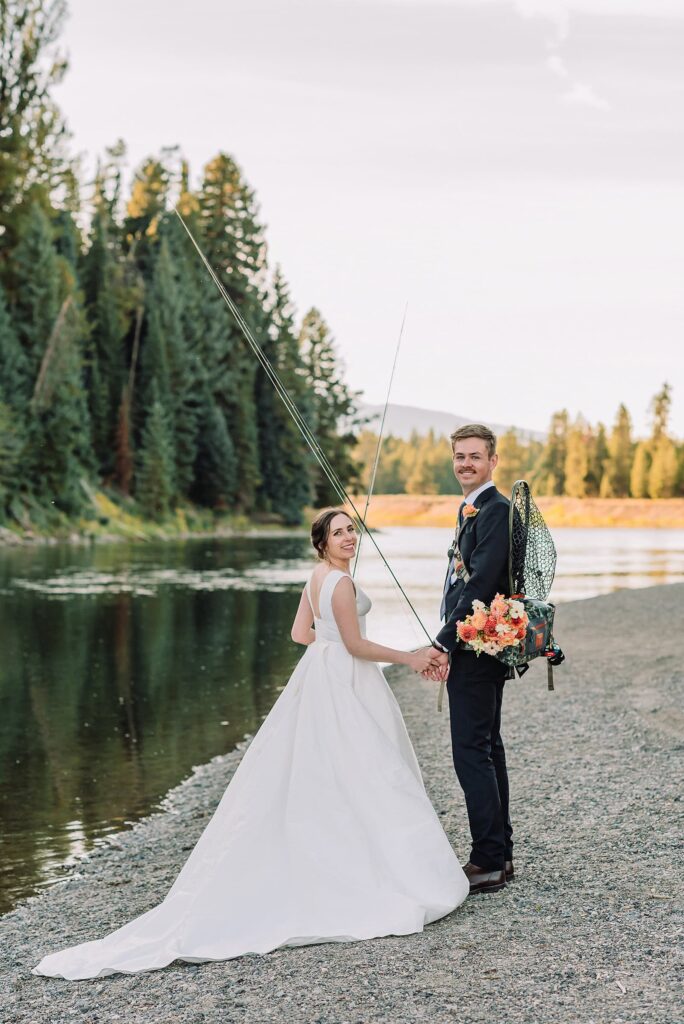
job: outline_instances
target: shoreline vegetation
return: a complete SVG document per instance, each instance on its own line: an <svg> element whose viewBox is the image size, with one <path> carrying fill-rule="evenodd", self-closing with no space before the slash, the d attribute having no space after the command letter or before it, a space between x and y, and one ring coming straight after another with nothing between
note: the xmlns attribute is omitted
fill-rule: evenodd
<svg viewBox="0 0 684 1024"><path fill-rule="evenodd" d="M295 535L307 532L313 509L308 509L299 525L285 524L279 516L265 514L249 516L226 511L220 514L195 507L180 507L162 521L151 521L100 491L90 494L93 516L74 520L65 519L47 529L0 526L0 547L64 543L170 542L202 537L227 537L249 534ZM684 499L609 499L593 498L577 499L559 496L535 498L549 527L684 529ZM380 494L372 496L368 518L369 528L376 529L398 526L452 528L461 497L457 495ZM360 494L351 497L360 513L365 507L366 495Z"/></svg>

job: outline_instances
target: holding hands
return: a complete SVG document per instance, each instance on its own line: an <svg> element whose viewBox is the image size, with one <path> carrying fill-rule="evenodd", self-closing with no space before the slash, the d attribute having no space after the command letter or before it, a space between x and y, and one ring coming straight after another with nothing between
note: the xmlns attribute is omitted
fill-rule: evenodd
<svg viewBox="0 0 684 1024"><path fill-rule="evenodd" d="M439 651L434 647L430 646L411 653L409 665L415 672L419 672L425 678L437 681L443 681L448 673L448 655L444 652Z"/></svg>

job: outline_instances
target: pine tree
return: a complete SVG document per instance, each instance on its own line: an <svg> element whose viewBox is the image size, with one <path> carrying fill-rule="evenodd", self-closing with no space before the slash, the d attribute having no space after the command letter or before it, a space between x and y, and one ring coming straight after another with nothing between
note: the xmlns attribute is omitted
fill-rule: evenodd
<svg viewBox="0 0 684 1024"><path fill-rule="evenodd" d="M234 449L223 414L216 404L207 387L202 404L194 469L194 478L190 496L193 501L210 508L229 508L234 498L237 484L237 467Z"/></svg>
<svg viewBox="0 0 684 1024"><path fill-rule="evenodd" d="M80 480L88 477L92 469L89 417L83 385L83 369L80 342L84 322L73 306L74 312L65 326L44 377L44 386L35 392L28 432L26 467L34 493L68 515L74 515L83 507L85 499Z"/></svg>
<svg viewBox="0 0 684 1024"><path fill-rule="evenodd" d="M566 451L564 466L564 493L570 497L581 498L587 496L587 478L589 470L588 429L583 420L579 419L567 432Z"/></svg>
<svg viewBox="0 0 684 1024"><path fill-rule="evenodd" d="M587 445L588 465L586 477L586 492L588 496L599 496L609 454L605 425L599 423L595 431L590 429L587 438Z"/></svg>
<svg viewBox="0 0 684 1024"><path fill-rule="evenodd" d="M11 314L25 359L25 375L21 383L20 398L26 408L29 404L49 337L56 322L63 296L63 284L59 260L53 244L52 229L47 215L41 203L35 202L30 205L19 223L19 238L17 246L12 255L11 271L9 275L11 300Z"/></svg>
<svg viewBox="0 0 684 1024"><path fill-rule="evenodd" d="M165 204L170 185L170 175L168 169L158 160L150 158L146 160L136 172L126 210L126 216L123 227L124 239L135 260L137 267L146 279L151 275L151 265L160 222L164 214Z"/></svg>
<svg viewBox="0 0 684 1024"><path fill-rule="evenodd" d="M145 513L154 519L161 520L168 514L175 487L173 476L173 454L170 431L165 410L154 381L151 390L152 403L149 414L144 428L137 481L136 497Z"/></svg>
<svg viewBox="0 0 684 1024"><path fill-rule="evenodd" d="M175 220L180 230L168 235L174 258L184 280L183 329L190 366L190 376L193 382L197 430L193 477L189 492L192 500L208 507L232 508L237 504L238 482L237 456L227 423L225 410L233 403L237 380L237 374L232 355L235 344L242 344L236 339L230 313L179 222ZM204 244L198 199L187 192L187 179L178 205L194 237Z"/></svg>
<svg viewBox="0 0 684 1024"><path fill-rule="evenodd" d="M539 493L549 495L562 495L565 491L565 466L567 450L568 413L565 409L553 414L546 442L535 465L532 475L532 482Z"/></svg>
<svg viewBox="0 0 684 1024"><path fill-rule="evenodd" d="M650 448L651 460L648 475L647 491L650 498L666 498L674 495L677 484L678 469L677 448L668 431L672 398L670 385L666 382L652 401L651 406L653 418Z"/></svg>
<svg viewBox="0 0 684 1024"><path fill-rule="evenodd" d="M672 388L668 383L664 383L660 391L654 397L651 403L651 410L653 415L652 434L652 438L654 442L658 440L667 433L672 400Z"/></svg>
<svg viewBox="0 0 684 1024"><path fill-rule="evenodd" d="M256 202L235 161L222 152L205 166L203 182L198 194L199 214L207 257L218 272L222 283L258 342L264 344L267 335L268 322L263 306L263 297L266 287L266 250ZM259 453L255 393L255 383L258 363L242 337L238 326L231 320L229 334L224 340L223 355L218 369L220 376L220 406L226 420L236 453L238 478L237 497L239 507L246 511L253 508L260 479Z"/></svg>
<svg viewBox="0 0 684 1024"><path fill-rule="evenodd" d="M15 291L12 313L16 330L26 360L27 372L20 397L28 413L25 464L26 487L41 500L71 515L82 506L84 498L80 481L91 469L89 417L83 384L82 346L87 329L76 291L76 282L71 269L54 248L50 223L42 207L34 202L18 225L19 241L14 253L12 279Z"/></svg>
<svg viewBox="0 0 684 1024"><path fill-rule="evenodd" d="M630 476L630 488L631 496L637 498L645 498L649 496L649 474L651 462L650 450L651 446L648 442L642 441L637 444L632 465Z"/></svg>
<svg viewBox="0 0 684 1024"><path fill-rule="evenodd" d="M300 521L302 510L310 498L306 444L296 424L264 370L260 367L257 373L255 389L259 438L259 456L261 476L259 496L262 507L280 514L286 523L295 524ZM306 391L294 322L294 315L286 284L281 272L277 268L274 280L274 301L270 311L271 333L262 347L284 387L300 414L304 415L308 408Z"/></svg>
<svg viewBox="0 0 684 1024"><path fill-rule="evenodd" d="M175 231L175 225L162 222L160 229L160 244L153 258L152 278L146 296L147 318L140 363L140 381L138 401L143 409L148 408L150 400L150 382L154 381L158 398L164 407L171 432L174 463L174 480L178 496L187 495L193 483L199 413L197 407L197 364L187 344L183 312L186 280L177 263L183 257L178 251L175 262L166 233Z"/></svg>
<svg viewBox="0 0 684 1024"><path fill-rule="evenodd" d="M127 354L125 342L130 325L128 311L130 297L126 285L116 229L111 218L110 203L104 193L103 182L99 178L96 187L96 206L91 226L90 245L83 261L82 278L85 293L86 313L90 327L90 337L87 352L87 388L93 435L93 447L99 474L107 478L115 474L116 452L116 429L122 393L127 379Z"/></svg>
<svg viewBox="0 0 684 1024"><path fill-rule="evenodd" d="M40 190L45 197L63 188L68 180L73 180L73 167L65 152L66 127L50 94L52 88L61 81L67 66L66 60L57 52L55 45L65 17L66 7L64 0L4 0L0 6L0 227L0 251L11 252L17 241L18 216L29 197Z"/></svg>
<svg viewBox="0 0 684 1024"><path fill-rule="evenodd" d="M328 327L317 309L313 308L305 315L300 333L300 350L311 394L311 403L307 418L308 424L328 460L346 488L356 479L358 469L352 460L351 451L355 439L352 430L356 408L356 396L344 382L333 340ZM319 467L312 468L314 501L318 507L339 501L339 496Z"/></svg>
<svg viewBox="0 0 684 1024"><path fill-rule="evenodd" d="M632 427L629 413L625 405L620 404L608 443L608 454L600 491L601 497L628 497L630 492L630 475L633 456L633 444L631 434Z"/></svg>
<svg viewBox="0 0 684 1024"><path fill-rule="evenodd" d="M525 477L525 468L528 452L526 447L520 442L518 434L514 427L510 427L498 440L497 449L499 460L495 472L495 479L497 487L502 493L507 494L511 492L513 485L516 481Z"/></svg>
<svg viewBox="0 0 684 1024"><path fill-rule="evenodd" d="M677 446L672 439L663 433L655 442L652 453L652 460L648 476L648 497L653 498L669 498L675 496L678 478L678 463Z"/></svg>

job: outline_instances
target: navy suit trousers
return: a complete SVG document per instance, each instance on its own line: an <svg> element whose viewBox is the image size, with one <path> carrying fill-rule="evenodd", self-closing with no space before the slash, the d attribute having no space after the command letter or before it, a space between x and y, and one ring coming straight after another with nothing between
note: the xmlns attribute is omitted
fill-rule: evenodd
<svg viewBox="0 0 684 1024"><path fill-rule="evenodd" d="M512 830L509 811L509 787L504 746L500 734L502 699L507 667L492 657L457 648L452 655L447 687L449 698L453 756L456 773L465 796L472 840L471 862L487 870L503 869L504 861L512 859Z"/></svg>

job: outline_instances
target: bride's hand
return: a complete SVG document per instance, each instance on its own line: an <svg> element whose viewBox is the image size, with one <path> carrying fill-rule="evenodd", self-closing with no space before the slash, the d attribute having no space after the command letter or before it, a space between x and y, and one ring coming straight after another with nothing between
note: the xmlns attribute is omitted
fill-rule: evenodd
<svg viewBox="0 0 684 1024"><path fill-rule="evenodd" d="M415 672L423 674L438 667L440 663L440 654L434 647L427 647L411 653L408 664Z"/></svg>

